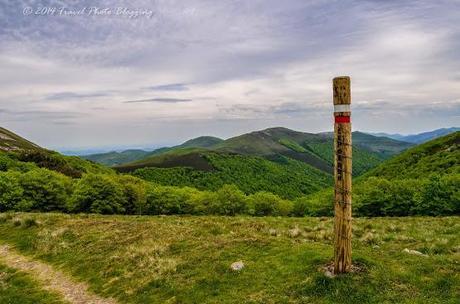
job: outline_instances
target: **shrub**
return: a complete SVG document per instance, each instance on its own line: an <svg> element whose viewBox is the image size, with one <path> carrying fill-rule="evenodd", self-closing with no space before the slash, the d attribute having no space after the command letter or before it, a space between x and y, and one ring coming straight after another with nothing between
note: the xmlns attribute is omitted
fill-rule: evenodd
<svg viewBox="0 0 460 304"><path fill-rule="evenodd" d="M23 190L22 197L22 201L17 205L17 209L23 211L37 210L42 211L51 211L58 210L62 211L66 209L66 202L71 190L71 182L70 178L58 173L45 169L35 169L20 175L20 184Z"/></svg>
<svg viewBox="0 0 460 304"><path fill-rule="evenodd" d="M0 212L3 212L16 209L17 205L21 200L23 193L22 187L19 182L20 175L16 172L0 172Z"/></svg>
<svg viewBox="0 0 460 304"><path fill-rule="evenodd" d="M142 214L146 207L146 182L138 178L131 176L127 175L123 175L118 177L117 179L121 186L123 190L123 194L125 198L125 204L124 206L126 214Z"/></svg>
<svg viewBox="0 0 460 304"><path fill-rule="evenodd" d="M423 191L420 192L418 196L419 203L413 208L413 213L424 215L441 215L460 214L460 174L452 174L441 177L435 175L430 177L430 179L424 184Z"/></svg>
<svg viewBox="0 0 460 304"><path fill-rule="evenodd" d="M258 216L277 215L289 215L292 210L292 203L288 201L282 199L276 195L268 192L258 192L249 196L248 199L249 211L248 209L249 214Z"/></svg>
<svg viewBox="0 0 460 304"><path fill-rule="evenodd" d="M213 206L217 206L219 204L218 199L217 193L216 192L208 191L202 191L194 193L190 196L189 202L190 206L193 206L193 214L201 215L212 214L212 210Z"/></svg>
<svg viewBox="0 0 460 304"><path fill-rule="evenodd" d="M309 210L310 201L308 198L304 197L301 197L294 200L293 205L292 215L294 216L301 217L305 216L309 214Z"/></svg>
<svg viewBox="0 0 460 304"><path fill-rule="evenodd" d="M244 214L247 210L247 199L243 192L234 185L225 185L220 189L216 192L217 198L215 202L210 206L210 211L214 214L225 215L229 215Z"/></svg>
<svg viewBox="0 0 460 304"><path fill-rule="evenodd" d="M124 206L126 203L126 199L124 195L123 188L112 176L101 174L85 174L75 185L74 191L69 203L69 209L74 212L89 212L105 214L119 214L125 211Z"/></svg>
<svg viewBox="0 0 460 304"><path fill-rule="evenodd" d="M147 189L146 209L149 215L150 214L156 215L165 214L169 215L174 214L182 214L193 213L193 208L190 204L190 199L192 191L197 191L196 189L188 188L181 188L166 186L152 186Z"/></svg>

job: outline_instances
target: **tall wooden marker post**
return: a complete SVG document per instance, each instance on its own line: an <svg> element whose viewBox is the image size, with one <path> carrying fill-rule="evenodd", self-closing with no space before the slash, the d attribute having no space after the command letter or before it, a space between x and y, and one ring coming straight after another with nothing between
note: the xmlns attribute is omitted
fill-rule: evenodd
<svg viewBox="0 0 460 304"><path fill-rule="evenodd" d="M352 148L351 125L351 111L350 107L351 101L350 77L344 76L333 78L333 84L334 122L334 151L335 156L334 167L335 189L335 199L334 208L335 212L334 229L334 241L335 245L334 252L334 274L345 273L351 271L351 255L352 217L351 205L352 201Z"/></svg>

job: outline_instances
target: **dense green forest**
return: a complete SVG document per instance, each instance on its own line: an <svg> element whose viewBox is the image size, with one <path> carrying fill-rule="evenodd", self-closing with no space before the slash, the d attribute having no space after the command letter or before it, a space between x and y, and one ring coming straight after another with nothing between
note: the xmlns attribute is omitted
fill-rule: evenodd
<svg viewBox="0 0 460 304"><path fill-rule="evenodd" d="M276 162L270 161L260 157L254 157L231 154L208 152L201 152L200 157L205 159L211 166L213 170L198 170L188 167L159 168L147 167L134 171L132 175L163 185L194 187L203 190L216 190L227 184L233 184L247 194L251 194L260 191L269 191L282 197L290 199L315 192L327 186L332 185L332 176L302 162L281 156Z"/></svg>
<svg viewBox="0 0 460 304"><path fill-rule="evenodd" d="M248 195L260 191L268 191L287 199L291 199L316 192L332 184L333 150L333 139L330 133L316 134L298 132L284 128L272 128L241 135L225 140L203 137L192 140L176 147L154 151L147 157L140 160L114 167L120 172L131 172L135 176L163 185L174 186L185 186L214 191L226 184L234 184ZM354 132L355 145L353 149L353 175L358 176L377 166L386 158L412 145L383 137L377 137L359 132Z"/></svg>

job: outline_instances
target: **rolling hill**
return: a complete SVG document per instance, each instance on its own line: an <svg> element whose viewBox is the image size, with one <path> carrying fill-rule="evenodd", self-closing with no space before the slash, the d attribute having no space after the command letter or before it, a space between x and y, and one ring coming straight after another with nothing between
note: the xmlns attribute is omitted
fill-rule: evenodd
<svg viewBox="0 0 460 304"><path fill-rule="evenodd" d="M88 172L97 173L113 173L113 170L99 164L85 160L75 156L64 156L57 152L45 149L36 144L31 142L16 134L10 131L0 127L0 171L5 171L14 168L22 171L31 169L34 166L45 168L65 174L72 177L79 177L84 173Z"/></svg>
<svg viewBox="0 0 460 304"><path fill-rule="evenodd" d="M149 159L158 165L159 161L152 159L161 154L182 150L186 148L202 148L213 151L234 153L253 156L258 156L270 159L276 159L281 155L307 163L323 171L331 172L333 157L332 152L333 140L332 133L324 133L316 134L300 132L278 127L249 133L223 140L215 137L204 136L192 139L178 146L161 148L151 152L140 150L128 150L121 152L111 152L81 156L86 159L110 166L127 167L140 164L147 164ZM359 132L354 132L355 174L359 175L383 160L396 154L412 146L412 144L387 138L374 136Z"/></svg>
<svg viewBox="0 0 460 304"><path fill-rule="evenodd" d="M445 214L460 215L460 131L450 134L411 148L388 160L354 180L353 187L353 214L364 216L390 216L425 215L441 215ZM311 195L306 199L311 209L311 214L320 215L332 215L331 202L333 198L333 187Z"/></svg>
<svg viewBox="0 0 460 304"><path fill-rule="evenodd" d="M275 162L284 158L288 158L302 162L329 174L332 172L333 160L333 138L329 133L316 134L299 132L284 128L272 128L248 133L225 140L221 140L214 144L208 145L197 144L197 138L181 145L171 148L165 148L151 152L148 156L143 159L117 166L117 170L125 172L134 170L143 167L170 167L183 166L198 169L202 168L203 158L199 156L209 151L242 155L264 158ZM359 175L380 163L383 160L411 146L411 144L386 138L373 136L359 132L353 132L354 144L354 174ZM192 160L187 163L184 158Z"/></svg>
<svg viewBox="0 0 460 304"><path fill-rule="evenodd" d="M380 165L374 169L366 173L363 178L374 176L377 177L383 177L389 179L414 178L424 178L432 174L437 174L441 175L455 173L460 173L460 131L447 135L427 142L407 150Z"/></svg>
<svg viewBox="0 0 460 304"><path fill-rule="evenodd" d="M153 151L147 151L139 149L134 149L126 150L119 152L114 151L110 152L86 155L80 157L85 159L109 166L113 166L120 165L132 162L143 159L150 156L159 154L178 149L188 148L192 147L197 148L207 148L217 144L223 141L222 139L216 137L208 136L202 136L187 141L182 144L177 146L160 148Z"/></svg>
<svg viewBox="0 0 460 304"><path fill-rule="evenodd" d="M260 191L269 191L285 198L293 198L312 193L332 184L333 150L333 138L328 134L315 134L299 132L283 128L273 128L246 134L228 139L206 147L197 147L191 144L155 151L149 156L144 159L114 167L119 172L130 173L141 178L164 185L177 186L189 186L204 190L215 190L226 184L234 184L248 194ZM354 157L354 174L357 176L376 166L390 155L398 152L412 145L411 144L355 132L356 143L353 149Z"/></svg>
<svg viewBox="0 0 460 304"><path fill-rule="evenodd" d="M46 150L35 144L10 131L1 127L0 128L0 151L5 152L10 152L26 150L37 150L46 151Z"/></svg>

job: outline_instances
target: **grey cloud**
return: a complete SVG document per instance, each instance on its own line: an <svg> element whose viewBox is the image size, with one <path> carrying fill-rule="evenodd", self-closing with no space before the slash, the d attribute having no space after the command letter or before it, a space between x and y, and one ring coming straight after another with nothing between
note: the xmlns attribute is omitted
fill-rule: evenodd
<svg viewBox="0 0 460 304"><path fill-rule="evenodd" d="M104 97L110 95L109 93L104 92L86 93L66 92L57 92L59 93L54 93L49 95L44 98L47 100L79 100L87 98L100 97Z"/></svg>
<svg viewBox="0 0 460 304"><path fill-rule="evenodd" d="M155 91L185 91L189 90L189 89L186 84L182 83L174 83L172 84L159 85L155 86L147 87L147 89Z"/></svg>
<svg viewBox="0 0 460 304"><path fill-rule="evenodd" d="M8 116L14 119L12 120L19 119L19 120L26 119L69 119L82 117L88 114L78 112L66 111L53 111L35 110L31 110L21 111L23 110L16 111L3 109L1 112Z"/></svg>
<svg viewBox="0 0 460 304"><path fill-rule="evenodd" d="M175 103L188 102L192 101L192 99L188 99L172 98L150 98L152 99L148 99L132 100L124 101L124 103L149 103L151 102L156 103L154 102L163 103Z"/></svg>

